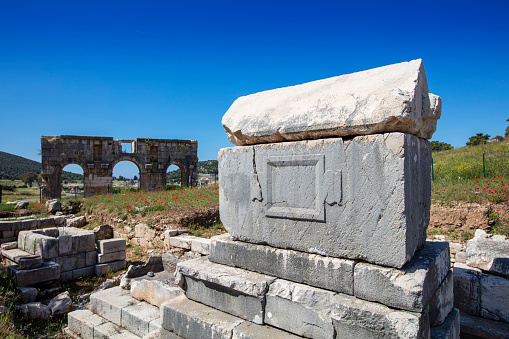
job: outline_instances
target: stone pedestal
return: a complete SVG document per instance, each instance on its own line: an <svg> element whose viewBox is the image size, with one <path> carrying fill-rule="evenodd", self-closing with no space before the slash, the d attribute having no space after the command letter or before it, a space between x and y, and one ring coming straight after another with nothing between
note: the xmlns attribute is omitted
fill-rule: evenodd
<svg viewBox="0 0 509 339"><path fill-rule="evenodd" d="M429 220L431 151L428 139L433 134L440 111L440 98L429 93L421 59L409 62L239 98L223 117L223 124L230 140L238 146L219 151L220 218L229 234L211 239L210 256L177 264L177 276L187 295L161 306L165 315L162 327L184 337L230 337L235 335L235 328L250 324L306 338L459 338L459 311L453 308L452 278L448 243L425 242Z"/></svg>

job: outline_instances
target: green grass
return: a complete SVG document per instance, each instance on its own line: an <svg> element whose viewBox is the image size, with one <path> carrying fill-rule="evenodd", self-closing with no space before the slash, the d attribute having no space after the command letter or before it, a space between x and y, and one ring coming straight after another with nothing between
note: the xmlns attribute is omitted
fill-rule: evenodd
<svg viewBox="0 0 509 339"><path fill-rule="evenodd" d="M509 144L497 142L499 143L489 143L476 146L468 146L443 152L433 153L433 159L434 179L439 181L446 180L450 180L455 181L465 179L471 179L484 177L483 168L483 153L484 151L486 177L509 177Z"/></svg>

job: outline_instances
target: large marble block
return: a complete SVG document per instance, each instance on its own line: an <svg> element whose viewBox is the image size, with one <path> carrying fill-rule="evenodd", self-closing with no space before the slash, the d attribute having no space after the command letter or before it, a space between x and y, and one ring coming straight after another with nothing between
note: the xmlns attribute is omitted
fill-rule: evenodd
<svg viewBox="0 0 509 339"><path fill-rule="evenodd" d="M428 86L422 60L418 59L359 72L311 82L300 85L261 92L238 98L227 111L222 120L223 126L230 141L237 145L243 145L358 135L364 135L389 132L403 132L429 139L436 130L436 122L441 112L441 102L438 96L428 93Z"/></svg>
<svg viewBox="0 0 509 339"><path fill-rule="evenodd" d="M429 219L431 149L428 141L406 133L387 133L346 139L336 138L244 146L222 149L219 154L220 217L227 231L237 240L341 258L358 259L381 265L401 268L424 243Z"/></svg>

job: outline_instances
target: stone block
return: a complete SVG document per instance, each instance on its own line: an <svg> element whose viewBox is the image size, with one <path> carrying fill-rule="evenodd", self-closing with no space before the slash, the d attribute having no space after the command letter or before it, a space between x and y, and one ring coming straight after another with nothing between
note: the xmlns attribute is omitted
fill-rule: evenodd
<svg viewBox="0 0 509 339"><path fill-rule="evenodd" d="M161 256L163 267L163 269L167 271L171 271L174 270L177 264L177 263L181 261L178 257L171 253L163 253Z"/></svg>
<svg viewBox="0 0 509 339"><path fill-rule="evenodd" d="M27 286L37 284L37 283L55 280L58 280L60 276L60 266L54 262L49 261L43 263L41 267L33 269L24 270L20 270L15 266L8 266L8 274L15 279L17 286Z"/></svg>
<svg viewBox="0 0 509 339"><path fill-rule="evenodd" d="M509 240L505 236L497 235L488 235L484 230L478 229L475 233L475 237L467 242L466 257L467 255L466 261L467 265L481 269L486 272L494 273L499 275L503 275L509 278Z"/></svg>
<svg viewBox="0 0 509 339"><path fill-rule="evenodd" d="M17 269L22 270L36 268L40 267L42 264L42 258L38 255L34 255L20 249L16 248L14 249L2 250L2 256L15 263L20 266Z"/></svg>
<svg viewBox="0 0 509 339"><path fill-rule="evenodd" d="M97 263L99 264L103 264L116 261L123 260L126 258L126 252L124 251L118 251L120 252L116 252L104 253L106 254L101 253L97 254Z"/></svg>
<svg viewBox="0 0 509 339"><path fill-rule="evenodd" d="M491 338L502 339L509 338L509 324L499 321L495 321L471 315L465 313L461 313L460 318L461 327L461 331L462 337L469 338Z"/></svg>
<svg viewBox="0 0 509 339"><path fill-rule="evenodd" d="M121 315L122 327L126 328L129 331L141 337L149 333L149 323L153 320L159 318L160 313L158 308L144 302L138 302L134 304L123 308L122 307Z"/></svg>
<svg viewBox="0 0 509 339"><path fill-rule="evenodd" d="M25 240L23 250L31 254L35 254L36 242L38 238L39 235L31 231L28 231L25 236Z"/></svg>
<svg viewBox="0 0 509 339"><path fill-rule="evenodd" d="M205 256L203 258L180 262L177 266L178 273L185 277L186 285L186 295L188 298L258 324L263 324L264 312L265 294L269 288L269 285L277 278L245 270L215 263L210 262Z"/></svg>
<svg viewBox="0 0 509 339"><path fill-rule="evenodd" d="M437 326L443 323L453 308L454 298L453 285L454 287L452 270L450 270L442 283L439 287L435 292L428 305L428 310L430 322L430 326Z"/></svg>
<svg viewBox="0 0 509 339"><path fill-rule="evenodd" d="M102 240L97 242L98 252L102 254L108 254L108 253L124 251L126 250L126 242L124 239L120 239L116 238L118 239L112 239Z"/></svg>
<svg viewBox="0 0 509 339"><path fill-rule="evenodd" d="M15 232L12 230L8 230L6 231L2 231L2 238L10 238L14 237Z"/></svg>
<svg viewBox="0 0 509 339"><path fill-rule="evenodd" d="M35 250L34 254L39 255L44 259L52 259L58 257L59 254L58 249L58 240L57 238L44 235L40 235L36 238L35 245Z"/></svg>
<svg viewBox="0 0 509 339"><path fill-rule="evenodd" d="M331 321L331 314L332 304L336 293L321 289L280 279L278 279L270 285L268 293L266 295L265 318L265 323L282 329L298 335L310 338L333 338L334 332Z"/></svg>
<svg viewBox="0 0 509 339"><path fill-rule="evenodd" d="M65 272L74 270L82 268L86 266L86 254L84 253L80 253L78 254L74 254L74 255L58 257L54 259L56 263L58 263L61 267L61 272Z"/></svg>
<svg viewBox="0 0 509 339"><path fill-rule="evenodd" d="M234 316L188 299L184 296L180 296L167 301L161 305L161 313L163 318L162 327L184 338L230 338L234 328L243 322L243 320Z"/></svg>
<svg viewBox="0 0 509 339"><path fill-rule="evenodd" d="M482 273L479 269L473 268L461 263L455 263L453 269L454 293L454 307L459 309L462 314L469 314L478 316L480 311L480 298L481 294L480 281L479 275Z"/></svg>
<svg viewBox="0 0 509 339"><path fill-rule="evenodd" d="M95 251L89 251L91 252L86 252L85 259L86 257L86 266L92 266L97 264L97 252Z"/></svg>
<svg viewBox="0 0 509 339"><path fill-rule="evenodd" d="M77 216L77 217L66 219L65 224L66 227L80 227L86 224L86 217L84 216Z"/></svg>
<svg viewBox="0 0 509 339"><path fill-rule="evenodd" d="M140 337L117 325L110 322L106 322L100 325L99 325L94 328L94 339L139 339Z"/></svg>
<svg viewBox="0 0 509 339"><path fill-rule="evenodd" d="M385 305L400 309L416 312L422 312L428 304L431 298L446 276L450 268L450 254L447 242L426 242L423 248L417 252L412 259L401 269L384 267L362 262L355 265L354 274L354 295L361 299L379 302Z"/></svg>
<svg viewBox="0 0 509 339"><path fill-rule="evenodd" d="M56 238L59 236L59 232L58 228L54 227L50 227L52 228L46 228L42 230L42 234L49 237Z"/></svg>
<svg viewBox="0 0 509 339"><path fill-rule="evenodd" d="M183 337L181 337L176 334L165 329L161 327L159 329L152 331L142 339L180 339Z"/></svg>
<svg viewBox="0 0 509 339"><path fill-rule="evenodd" d="M191 237L191 251L203 255L209 255L210 251L210 239L201 238L197 237L193 237L192 239Z"/></svg>
<svg viewBox="0 0 509 339"><path fill-rule="evenodd" d="M102 225L98 226L93 230L95 238L95 241L101 241L99 240L109 239L113 238L113 227L105 224L106 225Z"/></svg>
<svg viewBox="0 0 509 339"><path fill-rule="evenodd" d="M184 291L180 287L176 286L172 286L165 284L160 281L156 280L151 280L141 279L143 280L132 281L130 290L133 297L139 300L143 300L157 307L160 307L162 303L168 300L177 296L183 295Z"/></svg>
<svg viewBox="0 0 509 339"><path fill-rule="evenodd" d="M489 274L480 274L480 288L481 292L480 305L480 316L489 319L497 321L501 320L502 321L509 322L509 306L508 302L509 290L509 279L504 277L497 276Z"/></svg>
<svg viewBox="0 0 509 339"><path fill-rule="evenodd" d="M70 330L79 336L82 337L82 333L81 329L82 319L83 319L93 314L94 313L88 310L75 310L77 311L70 312L68 315L68 326Z"/></svg>
<svg viewBox="0 0 509 339"><path fill-rule="evenodd" d="M445 320L441 325L435 326L430 328L430 338L435 339L456 339L460 338L460 314L459 309L453 308L447 316Z"/></svg>
<svg viewBox="0 0 509 339"><path fill-rule="evenodd" d="M22 250L24 250L28 252L26 248L25 250L26 242L26 236L31 232L29 231L20 231L18 234L17 243L18 241L18 248Z"/></svg>
<svg viewBox="0 0 509 339"><path fill-rule="evenodd" d="M38 293L38 289L31 287L18 287L19 292L20 290L21 298L21 302L24 304L30 303L35 301L37 297Z"/></svg>
<svg viewBox="0 0 509 339"><path fill-rule="evenodd" d="M377 303L366 301L350 296L342 294L338 294L334 297L332 311L332 322L338 337L347 339L368 338L429 338L430 332L429 319L426 312L422 314L413 312L394 310L386 306Z"/></svg>
<svg viewBox="0 0 509 339"><path fill-rule="evenodd" d="M72 271L68 271L66 272L62 272L61 271L59 280L63 283L68 282L73 280L73 276Z"/></svg>
<svg viewBox="0 0 509 339"><path fill-rule="evenodd" d="M78 269L72 271L72 279L75 280L76 280L82 277L89 276L94 276L95 274L95 267L93 266L89 266L87 267L86 267Z"/></svg>
<svg viewBox="0 0 509 339"><path fill-rule="evenodd" d="M170 246L185 249L191 250L191 238L190 240L189 236L177 236L175 237L170 237L168 241Z"/></svg>
<svg viewBox="0 0 509 339"><path fill-rule="evenodd" d="M121 326L122 308L138 303L138 301L130 296L129 292L117 286L91 294L90 299L90 309L93 313L97 314L119 326Z"/></svg>
<svg viewBox="0 0 509 339"><path fill-rule="evenodd" d="M72 300L69 292L67 291L66 291L59 294L50 300L48 306L51 311L52 316L61 316L66 314L72 311L73 309Z"/></svg>
<svg viewBox="0 0 509 339"><path fill-rule="evenodd" d="M65 256L73 254L72 249L72 236L70 235L59 235L58 240L59 256Z"/></svg>
<svg viewBox="0 0 509 339"><path fill-rule="evenodd" d="M290 333L282 331L274 327L264 326L245 321L233 329L233 334L232 339L298 339L303 337L294 335Z"/></svg>
<svg viewBox="0 0 509 339"><path fill-rule="evenodd" d="M19 269L22 270L33 269L41 267L43 262L41 257L37 255L37 256L19 258L18 265L19 265Z"/></svg>
<svg viewBox="0 0 509 339"><path fill-rule="evenodd" d="M399 131L413 134L421 138L430 139L436 128L436 120L440 117L441 109L440 97L429 93L423 63L419 59L339 76L298 85L266 91L238 98L227 111L222 120L223 126L230 141L236 145L244 145L297 140L327 138L341 136L360 135Z"/></svg>
<svg viewBox="0 0 509 339"><path fill-rule="evenodd" d="M344 139L336 138L228 148L219 151L219 192L221 220L227 231L237 240L334 257L362 260L379 265L401 268L425 242L430 206L430 176L431 154L429 142L408 134L398 133L388 133Z"/></svg>
<svg viewBox="0 0 509 339"><path fill-rule="evenodd" d="M105 273L110 272L114 272L125 269L127 266L127 261L123 260L119 261L111 262L103 264L97 264L95 267L97 277L98 276Z"/></svg>
<svg viewBox="0 0 509 339"><path fill-rule="evenodd" d="M222 264L234 266L292 281L347 294L353 294L353 270L355 261L335 258L289 250L285 250L263 245L257 245L233 240L231 236L227 234L211 238L211 252L209 257L210 261Z"/></svg>
<svg viewBox="0 0 509 339"><path fill-rule="evenodd" d="M79 234L75 235L72 236L72 250L74 254L93 251L95 250L95 241L94 234L91 232L84 232Z"/></svg>

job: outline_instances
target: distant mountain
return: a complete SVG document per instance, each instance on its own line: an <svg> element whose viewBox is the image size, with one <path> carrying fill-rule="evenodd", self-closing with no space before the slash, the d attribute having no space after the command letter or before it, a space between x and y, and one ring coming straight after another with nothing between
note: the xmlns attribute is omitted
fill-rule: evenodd
<svg viewBox="0 0 509 339"><path fill-rule="evenodd" d="M12 154L0 151L0 179L6 179L11 180L20 179L21 175L25 173L32 172L36 174L40 173L42 168L41 163ZM79 174L72 173L67 171L63 171L62 175L62 179L71 181L78 180L83 180L83 175Z"/></svg>

